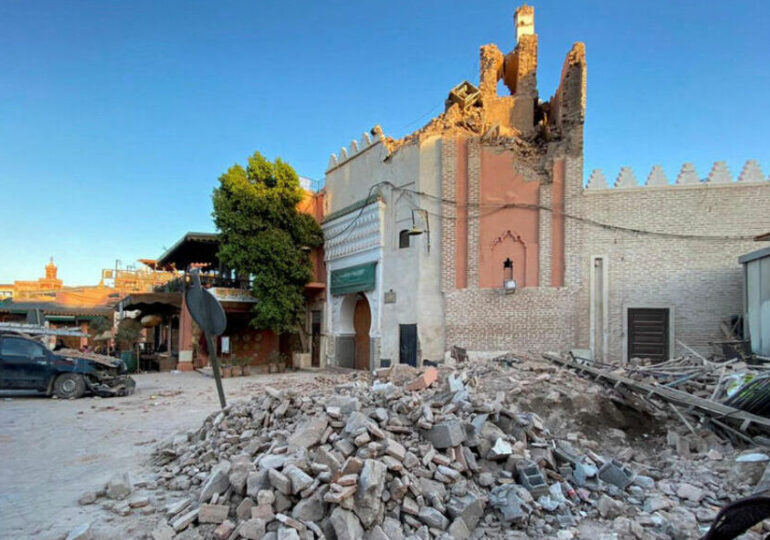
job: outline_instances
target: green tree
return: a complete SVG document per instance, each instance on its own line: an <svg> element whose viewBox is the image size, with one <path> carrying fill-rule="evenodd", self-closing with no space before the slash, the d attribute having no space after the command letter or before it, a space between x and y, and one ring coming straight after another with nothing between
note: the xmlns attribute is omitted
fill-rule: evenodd
<svg viewBox="0 0 770 540"><path fill-rule="evenodd" d="M117 341L122 342L130 349L134 347L139 339L141 333L142 327L140 323L134 319L128 318L124 318L119 322L115 338Z"/></svg>
<svg viewBox="0 0 770 540"><path fill-rule="evenodd" d="M100 316L91 319L88 325L90 337L95 338L107 331L111 330L112 324L107 318Z"/></svg>
<svg viewBox="0 0 770 540"><path fill-rule="evenodd" d="M303 349L307 349L304 331L305 297L303 288L312 278L312 268L308 255L308 249L318 247L324 242L320 226L311 216L298 211L297 206L303 196L297 173L290 165L279 158L271 162L257 152L250 157L246 169L237 164L229 168L219 179L219 185L213 192L213 218L220 235L219 258L224 265L235 270L239 274L252 276L252 294L256 297L251 323L255 328L272 330L277 333L299 333Z"/></svg>

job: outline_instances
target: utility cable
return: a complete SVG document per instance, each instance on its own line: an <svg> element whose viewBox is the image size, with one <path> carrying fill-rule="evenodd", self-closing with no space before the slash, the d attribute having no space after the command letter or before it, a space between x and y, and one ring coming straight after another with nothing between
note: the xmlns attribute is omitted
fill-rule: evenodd
<svg viewBox="0 0 770 540"><path fill-rule="evenodd" d="M609 230L669 238L696 240L752 240L754 235L699 235L647 230L605 223L600 221L572 214L543 205L528 203L509 203L497 204L459 203L455 200L445 198L425 192L396 186L391 181L382 181L373 185L370 189L366 199L367 201L375 188L384 185L388 186L394 191L407 192L445 204L453 205L457 209L463 208L467 210L474 209L479 211L467 216L467 219L480 219L507 209L518 209L541 210L579 222ZM347 226L343 231L327 239L328 240L339 237L350 229L360 217L367 203L361 209L356 217ZM441 219L458 220L457 216L448 216L441 213L437 213L426 210L427 213ZM492 211L482 213L481 209L488 209Z"/></svg>

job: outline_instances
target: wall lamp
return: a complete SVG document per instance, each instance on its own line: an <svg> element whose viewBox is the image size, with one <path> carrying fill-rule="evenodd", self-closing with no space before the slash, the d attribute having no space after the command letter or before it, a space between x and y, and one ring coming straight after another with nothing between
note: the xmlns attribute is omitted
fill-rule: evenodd
<svg viewBox="0 0 770 540"><path fill-rule="evenodd" d="M426 242L427 252L430 253L430 234L429 215L426 209L412 209L411 212L412 222L412 226L408 232L409 236L416 236L425 233L427 234ZM415 213L420 213L424 216L425 226L425 231L417 226L415 218Z"/></svg>
<svg viewBox="0 0 770 540"><path fill-rule="evenodd" d="M510 258L506 258L506 259L503 263L503 289L505 294L511 294L515 293L517 288L517 284L514 278L514 266L513 262Z"/></svg>

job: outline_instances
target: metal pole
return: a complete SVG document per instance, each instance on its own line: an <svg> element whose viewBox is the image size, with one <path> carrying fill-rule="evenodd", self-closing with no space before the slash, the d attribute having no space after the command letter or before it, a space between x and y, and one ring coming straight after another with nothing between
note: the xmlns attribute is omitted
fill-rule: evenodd
<svg viewBox="0 0 770 540"><path fill-rule="evenodd" d="M218 360L215 352L213 339L210 334L206 333L205 335L208 349L209 349L209 358L211 362L218 394L221 406L224 409L226 405L225 397L221 380Z"/></svg>

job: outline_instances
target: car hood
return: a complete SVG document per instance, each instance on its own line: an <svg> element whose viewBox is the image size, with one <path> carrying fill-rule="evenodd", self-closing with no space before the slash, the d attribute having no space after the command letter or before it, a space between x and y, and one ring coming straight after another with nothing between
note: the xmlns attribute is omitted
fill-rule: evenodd
<svg viewBox="0 0 770 540"><path fill-rule="evenodd" d="M93 353L86 353L72 349L61 349L55 353L64 358L71 360L78 360L102 365L113 368L119 368L125 364L122 360L109 356Z"/></svg>

